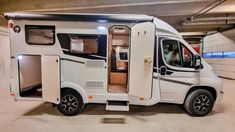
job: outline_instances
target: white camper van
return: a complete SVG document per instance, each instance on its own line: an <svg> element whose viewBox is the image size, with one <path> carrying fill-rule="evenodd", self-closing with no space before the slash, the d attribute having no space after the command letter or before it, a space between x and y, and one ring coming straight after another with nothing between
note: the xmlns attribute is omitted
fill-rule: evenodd
<svg viewBox="0 0 235 132"><path fill-rule="evenodd" d="M203 116L209 113L212 109L215 103L219 101L223 93L222 88L222 81L217 76L209 65L184 41L182 37L176 30L166 23L154 17L145 15L101 14L49 13L6 13L5 16L9 21L9 26L10 34L12 75L10 79L11 92L15 95L16 100L37 100L50 102L57 105L58 110L65 115L75 115L83 110L86 103L97 103L106 104L106 110L121 111L129 111L129 105L133 105L150 106L161 102L183 104L186 111L193 116Z"/></svg>

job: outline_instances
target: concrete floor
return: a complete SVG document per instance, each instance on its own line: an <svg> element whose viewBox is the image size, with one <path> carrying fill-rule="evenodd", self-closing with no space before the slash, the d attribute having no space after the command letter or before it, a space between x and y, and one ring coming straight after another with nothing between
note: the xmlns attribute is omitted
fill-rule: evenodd
<svg viewBox="0 0 235 132"><path fill-rule="evenodd" d="M69 117L64 116L59 113L56 108L52 108L50 103L30 102L22 102L20 101L16 102L7 94L8 90L0 89L0 132L26 132L30 131L37 132L91 132L95 131L100 132L129 132L133 131L138 132L176 132L229 132L235 131L235 80L230 80L224 79L224 87L225 95L222 101L222 104L215 106L212 113L205 117L192 117L185 113L178 105L166 104L160 104L149 107L144 107L132 106L130 112L111 112L105 111L105 105L101 105L89 104L80 115Z"/></svg>

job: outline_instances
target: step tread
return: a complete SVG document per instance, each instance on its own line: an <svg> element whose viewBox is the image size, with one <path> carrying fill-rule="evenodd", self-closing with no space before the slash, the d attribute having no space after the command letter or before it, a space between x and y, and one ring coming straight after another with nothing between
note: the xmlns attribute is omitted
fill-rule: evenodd
<svg viewBox="0 0 235 132"><path fill-rule="evenodd" d="M106 106L106 110L115 111L129 111L129 101L117 101L109 100L108 102L107 100Z"/></svg>
<svg viewBox="0 0 235 132"><path fill-rule="evenodd" d="M127 106L128 105L128 101L118 101L114 100L116 101L113 100L111 101L107 101L108 105L114 105Z"/></svg>

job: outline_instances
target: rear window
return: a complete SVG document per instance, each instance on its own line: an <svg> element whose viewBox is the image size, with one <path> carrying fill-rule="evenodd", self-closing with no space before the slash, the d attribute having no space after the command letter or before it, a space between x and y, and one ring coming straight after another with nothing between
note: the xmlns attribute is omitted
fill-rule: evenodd
<svg viewBox="0 0 235 132"><path fill-rule="evenodd" d="M26 39L26 43L32 45L53 45L55 42L55 26L43 26L39 25L41 26L31 25L26 25L25 27Z"/></svg>

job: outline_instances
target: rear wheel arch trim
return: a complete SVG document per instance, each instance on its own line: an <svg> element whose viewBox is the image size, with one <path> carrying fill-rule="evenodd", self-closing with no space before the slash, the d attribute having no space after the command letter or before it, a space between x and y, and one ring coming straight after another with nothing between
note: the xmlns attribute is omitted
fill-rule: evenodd
<svg viewBox="0 0 235 132"><path fill-rule="evenodd" d="M81 96L83 100L84 105L85 104L89 102L88 101L87 95L85 91L82 87L77 84L70 82L63 82L61 85L61 92L62 90L67 88L68 90L68 88L71 89L72 89L78 92Z"/></svg>

